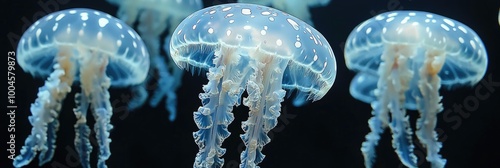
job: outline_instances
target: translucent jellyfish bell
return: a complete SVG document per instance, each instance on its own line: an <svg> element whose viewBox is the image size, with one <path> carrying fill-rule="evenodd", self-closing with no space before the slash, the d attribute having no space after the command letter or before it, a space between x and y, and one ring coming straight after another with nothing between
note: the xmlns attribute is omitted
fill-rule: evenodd
<svg viewBox="0 0 500 168"><path fill-rule="evenodd" d="M107 0L111 3L119 6L118 12L117 16L131 26L136 22L138 23L137 29L144 41L148 49L151 56L152 69L150 73L158 72L158 88L154 91L149 103L151 107L156 107L164 96L166 99L165 108L171 113L169 118L172 122L176 118L177 102L176 90L180 87L183 73L183 71L175 66L172 60L168 56L168 65L163 55L160 55L160 36L164 31L168 29L167 41L165 45L167 46L170 41L170 36L179 23L190 14L202 8L203 5L201 0ZM145 82L133 88L133 91L137 96L128 103L129 110L134 110L142 106L145 102L148 96L148 92L146 91L147 85L150 81L153 75L149 75Z"/></svg>
<svg viewBox="0 0 500 168"><path fill-rule="evenodd" d="M75 127L75 146L80 158L83 167L90 167L89 158L92 147L89 141L90 130L86 123L87 110L91 109L96 122L94 128L99 146L99 153L98 168L106 167L105 162L110 155L109 147L110 141L109 132L112 128L110 121L112 113L112 108L110 104L108 88L112 86L126 86L141 83L147 75L149 64L149 55L141 39L136 32L121 21L105 13L95 10L94 9L70 9L52 13L38 20L23 34L17 49L17 61L23 70L39 77L48 77L44 85L39 90L38 97L30 108L32 115L28 119L33 126L31 134L26 140L20 154L14 160L14 167L20 167L28 164L35 158L37 151L41 152L39 158L41 166L51 160L55 149L56 133L59 126L58 118L63 101L75 82L81 85L81 93L76 93L75 100L77 106L74 110L77 120Z"/></svg>
<svg viewBox="0 0 500 168"><path fill-rule="evenodd" d="M345 57L347 68L359 72L351 83L350 89L353 97L371 104L373 117L368 121L372 132L367 135L361 149L365 158L365 167L371 167L375 159L375 148L382 132L388 126L393 134L393 144L399 157L403 164L409 167L416 167L416 158L413 153L412 134L408 118L406 114L406 109L415 109L419 111L420 117L417 122L417 129L416 134L419 140L427 150L427 159L433 167L444 167L446 161L438 153L442 145L437 139L437 135L434 130L437 120L437 114L442 111L441 98L438 91L441 85L447 88L475 84L484 76L487 65L487 54L482 41L476 33L467 26L455 20L431 13L415 11L391 11L371 18L354 28L347 40L345 50Z"/></svg>
<svg viewBox="0 0 500 168"><path fill-rule="evenodd" d="M313 24L310 12L309 13L309 8L314 7L327 6L330 2L330 0L238 0L238 2L245 3L251 3L268 6L272 6L272 7L286 12L293 16L294 16L302 20L311 25L313 25Z"/></svg>
<svg viewBox="0 0 500 168"><path fill-rule="evenodd" d="M209 81L202 89L206 92L199 95L202 105L194 114L194 120L200 130L193 134L199 150L195 160L194 167L222 167L224 161L221 157L226 152L221 146L224 139L230 135L227 128L234 118L232 112L233 107L240 105L242 93L246 90L248 97L242 99L244 105L250 108L249 119L242 123L242 129L246 132L241 137L247 148L241 154L241 167L254 167L263 160L264 156L261 152L264 145L271 142L267 134L277 123L277 118L280 114L281 105L287 90L297 90L306 94L306 98L313 100L318 100L324 96L333 84L336 74L336 62L333 51L325 38L316 30L304 22L283 12L265 6L235 3L214 6L197 11L184 20L175 30L170 45L170 52L173 59L179 67L193 71L200 70L208 70L207 77Z"/></svg>

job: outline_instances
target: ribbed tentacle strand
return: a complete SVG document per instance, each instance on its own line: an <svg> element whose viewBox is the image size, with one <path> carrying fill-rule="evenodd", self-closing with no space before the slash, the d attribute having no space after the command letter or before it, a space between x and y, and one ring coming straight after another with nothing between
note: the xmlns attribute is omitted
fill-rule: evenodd
<svg viewBox="0 0 500 168"><path fill-rule="evenodd" d="M40 150L39 163L40 166L46 163L52 159L55 149L56 135L59 125L58 117L61 109L62 103L66 96L71 90L71 86L74 80L75 71L74 67L75 67L73 60L69 59L72 54L68 48L61 48L61 49L56 58L57 63L54 66L54 70L50 75L43 86L39 89L38 96L34 103L31 105L30 110L33 115L28 118L33 127L31 133L25 142L25 146L22 147L21 152L14 160L13 165L16 167L21 167L30 163L36 155L36 153Z"/></svg>
<svg viewBox="0 0 500 168"><path fill-rule="evenodd" d="M416 167L417 158L413 153L412 133L409 122L409 118L406 114L405 99L405 93L409 88L409 83L413 77L413 73L408 66L408 58L413 55L414 51L411 47L403 45L391 45L387 47L382 55L382 62L379 68L379 73L381 76L378 83L378 87L381 87L381 84L385 85L382 90L378 93L379 97L387 97L387 104L380 105L388 107L391 115L390 118L389 128L391 129L393 141L392 142L398 156L403 164L408 167Z"/></svg>
<svg viewBox="0 0 500 168"><path fill-rule="evenodd" d="M419 140L427 150L427 155L426 160L430 162L432 168L443 168L446 163L446 159L444 159L438 154L442 144L438 140L437 134L434 130L437 123L437 119L436 115L441 112L443 108L441 102L442 97L439 95L440 81L438 74L444 64L445 58L445 53L438 51L428 51L425 55L424 66L421 67L419 71L420 78L418 85L421 95L417 98L418 110L420 113L420 117L417 122L417 130L416 134Z"/></svg>
<svg viewBox="0 0 500 168"><path fill-rule="evenodd" d="M221 147L222 143L230 134L226 127L235 119L232 112L234 106L239 104L240 97L245 88L240 84L248 77L244 74L248 73L247 61L239 55L235 54L235 48L222 48L215 52L215 57L213 61L215 67L210 67L207 74L208 84L203 86L204 93L199 94L202 104L194 114L194 119L197 126L200 130L192 134L199 148L199 152L197 153L193 167L207 168L210 167L222 167L225 161L221 158L225 153L225 149Z"/></svg>
<svg viewBox="0 0 500 168"><path fill-rule="evenodd" d="M89 140L90 129L87 125L87 117L86 119L88 109L90 104L89 100L88 95L85 94L86 91L82 89L82 92L75 95L75 103L77 107L74 109L74 113L77 119L75 126L74 124L75 130L75 138L74 143L76 150L79 154L81 165L85 168L90 168L90 154L92 150L92 147Z"/></svg>
<svg viewBox="0 0 500 168"><path fill-rule="evenodd" d="M150 106L155 107L156 107L165 95L166 99L166 105L165 103L166 108L170 113L169 119L170 121L174 121L176 117L176 110L177 100L176 89L179 87L174 87L178 81L179 79L174 78L174 76L168 71L168 67L166 63L164 58L162 57L156 56L158 57L152 57L153 61L156 65L158 71L159 79L158 83L158 87L153 94L150 101Z"/></svg>
<svg viewBox="0 0 500 168"><path fill-rule="evenodd" d="M92 55L90 56L81 58L81 64L89 66L82 66L80 73L80 77L82 80L82 88L83 92L89 99L92 106L92 113L95 119L94 131L96 132L96 138L99 145L99 151L98 166L96 167L103 168L107 168L105 162L109 157L111 153L109 147L111 140L109 137L109 133L112 128L110 122L112 114L112 109L111 104L109 98L109 94L108 90L111 83L110 78L106 74L106 67L108 64L108 55ZM94 64L96 63L101 63L99 64ZM93 65L90 62L94 63Z"/></svg>
<svg viewBox="0 0 500 168"><path fill-rule="evenodd" d="M372 167L376 157L376 147L378 144L379 139L380 141L380 136L388 125L388 121L389 109L385 106L381 106L381 104L388 104L388 100L387 97L382 97L378 96L377 91L376 92L377 97L381 97L379 101L375 101L371 103L372 109L372 113L373 117L370 118L368 122L371 132L365 135L366 141L362 143L361 150L363 154L365 162L365 167L370 168ZM382 84L380 88L384 87Z"/></svg>
<svg viewBox="0 0 500 168"><path fill-rule="evenodd" d="M240 154L241 162L240 167L245 168L255 168L264 158L266 156L261 153L264 146L272 140L267 135L268 132L277 125L277 119L280 115L281 103L286 95L286 91L282 89L282 85L283 73L288 63L285 60L263 54L256 51L252 57L256 59L250 62L250 65L253 69L253 73L250 77L247 83L247 89L248 97L243 99L243 104L249 107L249 117L247 121L242 122L242 129L246 132L241 137L246 147L246 149Z"/></svg>

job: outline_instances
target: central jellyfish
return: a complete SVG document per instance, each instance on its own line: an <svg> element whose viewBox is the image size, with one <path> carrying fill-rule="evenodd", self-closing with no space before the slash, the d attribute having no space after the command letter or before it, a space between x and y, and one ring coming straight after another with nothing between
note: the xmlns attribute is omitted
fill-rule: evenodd
<svg viewBox="0 0 500 168"><path fill-rule="evenodd" d="M71 91L71 87L75 82L81 86L81 92L76 94L75 99L77 107L73 110L78 122L74 125L76 134L74 144L79 155L79 159L83 167L89 168L89 158L92 147L89 140L90 130L86 123L87 110L91 110L95 120L94 128L99 149L99 158L97 167L102 168L106 167L105 162L111 154L109 147L110 143L109 132L112 128L110 121L112 114L112 108L110 102L108 88L112 86L122 87L141 83L146 77L149 65L149 55L141 39L136 32L120 20L102 12L90 9L70 9L52 13L38 20L23 34L17 49L17 60L21 68L35 76L48 78L37 94L37 98L30 108L32 115L28 118L33 127L20 154L14 160L13 165L18 168L30 163L40 150L39 165L43 165L52 159L56 146L56 133L59 127L58 117L66 95Z"/></svg>
<svg viewBox="0 0 500 168"><path fill-rule="evenodd" d="M367 103L371 103L373 116L368 122L371 130L361 148L365 159L365 167L371 167L375 159L375 148L382 133L387 126L392 131L393 145L400 159L405 166L412 167L417 167L417 158L413 153L412 132L406 110L418 110L420 116L416 124L416 134L419 141L427 150L426 160L435 168L444 167L446 162L438 153L442 145L438 140L437 134L434 130L437 123L437 114L442 111L441 97L438 92L442 84L447 89L462 86L470 86L476 84L485 74L488 60L486 50L479 36L469 27L457 21L431 13L415 11L395 11L381 14L365 21L359 25L352 31L347 40L345 50L345 59L347 67L358 72L350 86L350 92L353 97Z"/></svg>
<svg viewBox="0 0 500 168"><path fill-rule="evenodd" d="M315 101L320 99L326 94L333 84L336 76L336 62L333 51L325 38L316 30L302 21L281 11L258 5L234 3L214 6L197 11L184 20L175 30L170 43L170 52L173 59L179 67L193 71L200 70L207 70L208 83L202 87L204 92L199 95L202 105L194 114L195 123L200 130L192 134L199 149L195 159L194 167L222 167L225 161L221 158L226 150L220 146L230 134L227 128L234 118L232 111L233 107L240 105L241 101L250 109L248 120L242 122L242 129L246 132L240 136L247 148L241 154L241 162L240 167L255 167L265 158L261 151L263 146L271 141L267 133L276 126L281 107L287 90L297 90L298 94L306 94L306 98ZM248 93L247 97L240 99L244 90Z"/></svg>

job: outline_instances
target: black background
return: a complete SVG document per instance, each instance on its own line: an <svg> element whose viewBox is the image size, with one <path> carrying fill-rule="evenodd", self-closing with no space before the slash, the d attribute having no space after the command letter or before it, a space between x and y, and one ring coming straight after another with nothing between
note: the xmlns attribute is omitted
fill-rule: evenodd
<svg viewBox="0 0 500 168"><path fill-rule="evenodd" d="M283 103L282 116L276 129L272 130L272 142L264 147L264 152L267 156L260 166L265 168L272 167L363 167L363 158L360 151L361 144L369 131L367 120L371 117L369 105L353 99L348 92L349 83L354 74L345 67L342 48L343 44L351 30L361 22L381 12L398 9L427 11L449 17L459 21L474 29L484 42L489 55L489 65L485 77L486 81L500 82L499 62L500 50L500 27L497 19L500 1L496 0L464 0L456 1L432 0L420 1L413 0L349 1L333 0L328 6L311 10L316 28L327 38L333 49L338 62L338 72L336 82L327 95L321 100L299 108L292 106L288 100ZM125 97L130 96L128 89L110 89L114 113L112 120L114 128L111 132L111 156L107 162L108 167L192 167L197 149L191 134L197 130L192 118L192 113L201 104L198 98L202 86L207 81L201 76L192 76L187 73L182 80L183 84L178 91L178 117L174 122L170 122L163 103L156 108L145 107L133 112L127 112ZM500 149L499 140L495 138L500 132L499 98L500 86L494 86L491 93L481 84L467 88L459 88L451 91L442 89L444 112L438 115L438 128L441 132L440 140L444 142L440 153L448 160L447 167L498 167ZM4 42L2 46L2 53L16 50L17 40L9 41L9 37L20 36L29 25L48 12L79 7L93 8L115 15L118 8L103 0L89 1L65 0L48 0L59 4L46 10L36 3L40 1L8 1L2 7ZM16 103L18 107L15 120L16 152L18 153L31 129L28 119L30 105L36 98L38 87L42 86L44 79L34 78L23 72L16 64ZM60 115L60 128L57 136L57 147L53 160L43 167L80 167L73 145L75 118L72 109L74 105L74 93L80 90L73 86L73 92L67 97ZM239 154L243 146L238 134L243 134L239 124L248 117L246 106L234 108L235 120L228 128L232 134L223 145L227 150L225 167L237 167L239 163ZM392 147L390 132L386 130L377 149L378 156L375 167L402 167ZM416 145L415 152L418 157L420 167L428 167L423 154L425 150L418 144L418 140L414 139ZM473 109L464 111L469 115L462 115L453 109L453 105L477 105ZM4 131L2 145L8 147L4 142L8 142L6 129L9 115L2 115ZM2 148L2 157L1 167L12 167L12 161L4 159L8 153ZM98 147L94 144L91 160L92 168L96 165ZM418 113L410 110L410 120L414 130ZM476 92L477 88L482 93L490 93L489 97L485 99L477 99ZM205 7L225 2L223 1L204 0ZM38 167L38 157L27 167ZM155 81L151 81L150 93L156 88ZM92 128L94 122L91 116L87 117ZM474 104L468 104L469 100L479 100Z"/></svg>

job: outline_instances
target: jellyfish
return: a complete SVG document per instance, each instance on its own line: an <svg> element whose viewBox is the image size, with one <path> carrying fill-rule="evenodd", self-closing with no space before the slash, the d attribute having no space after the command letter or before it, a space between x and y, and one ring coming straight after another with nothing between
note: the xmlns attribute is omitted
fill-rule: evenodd
<svg viewBox="0 0 500 168"><path fill-rule="evenodd" d="M134 110L142 106L148 97L147 86L151 79L155 69L158 73L158 86L151 97L149 103L150 107L155 107L159 104L163 97L166 97L165 108L170 112L169 121L175 120L177 111L177 99L176 90L180 87L183 73L183 70L176 67L169 56L167 61L160 53L160 36L168 27L168 33L165 42L167 47L171 35L175 27L186 17L190 14L202 8L203 5L201 0L138 0L108 0L108 2L119 6L118 17L123 20L129 25L133 26L136 21L138 22L137 29L148 49L151 56L151 68L150 73L143 84L133 88L133 93L137 95L129 102L128 106L129 110Z"/></svg>
<svg viewBox="0 0 500 168"><path fill-rule="evenodd" d="M441 86L447 89L474 85L484 76L488 62L485 48L479 36L469 27L455 20L431 13L418 11L393 11L380 14L356 26L347 39L345 50L345 60L348 68L357 72L350 86L351 95L358 100L371 104L373 117L368 121L371 132L366 136L366 140L362 145L361 150L364 156L366 167L371 167L375 159L375 148L383 131L388 126L392 132L393 145L399 158L406 167L417 167L417 158L413 153L412 132L406 110L417 110L420 116L416 124L416 134L419 141L426 149L426 160L434 167L444 167L446 162L439 153L442 144L437 139L437 134L434 130L437 123L437 114L442 111L441 97L438 92Z"/></svg>
<svg viewBox="0 0 500 168"><path fill-rule="evenodd" d="M312 19L309 10L310 7L319 7L328 5L330 2L330 0L275 0L238 0L238 2L245 3L253 3L261 5L270 6L274 7L275 8L286 12L293 16L294 16L304 21L309 25L313 25Z"/></svg>
<svg viewBox="0 0 500 168"><path fill-rule="evenodd" d="M305 98L315 101L320 99L326 94L333 84L336 76L336 61L331 47L323 35L306 23L288 14L272 8L253 4L235 3L214 6L197 11L181 22L174 32L170 44L170 54L174 61L180 68L195 71L207 70L208 83L203 86L204 93L198 94L202 104L193 114L195 122L199 130L192 134L199 149L195 159L194 167L222 167L225 161L221 158L226 150L220 146L230 134L226 128L234 119L232 112L233 107L242 104L249 108L249 117L241 126L245 133L240 136L246 146L245 150L240 154L241 162L240 167L254 167L264 159L262 148L271 141L267 134L276 125L286 91L295 91L306 94ZM244 91L249 95L241 99Z"/></svg>
<svg viewBox="0 0 500 168"><path fill-rule="evenodd" d="M73 83L79 84L82 91L74 96L77 107L73 110L77 120L75 126L75 139L74 143L83 167L90 167L89 158L92 147L89 141L90 130L86 123L87 110L90 109L95 120L94 130L99 148L98 168L106 167L105 162L111 154L109 147L110 143L109 132L112 128L110 121L112 114L112 108L109 100L110 96L108 90L111 86L123 87L140 83L146 78L149 65L149 55L139 35L122 21L102 12L90 9L78 8L55 12L38 20L23 34L17 49L18 63L23 70L36 77L48 77L43 86L39 88L37 98L30 108L32 115L28 118L33 127L19 155L14 159L13 166L19 167L29 164L40 151L39 162L40 166L51 160L55 150L56 133L59 126L58 118L62 104L66 96L71 90Z"/></svg>

